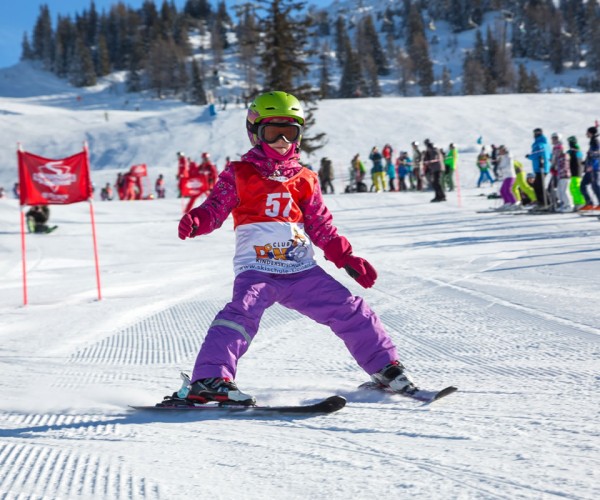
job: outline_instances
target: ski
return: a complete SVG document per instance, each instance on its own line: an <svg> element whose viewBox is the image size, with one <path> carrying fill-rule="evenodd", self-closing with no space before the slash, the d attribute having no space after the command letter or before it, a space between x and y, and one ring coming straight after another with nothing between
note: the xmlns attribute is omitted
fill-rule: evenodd
<svg viewBox="0 0 600 500"><path fill-rule="evenodd" d="M338 395L334 395L312 404L302 405L276 406L247 405L237 404L221 404L215 403L199 404L193 403L187 400L171 397L167 397L164 401L153 406L129 406L132 408L139 411L188 412L215 412L251 414L297 414L301 415L322 414L332 413L341 410L346 404L346 399Z"/></svg>
<svg viewBox="0 0 600 500"><path fill-rule="evenodd" d="M371 390L391 394L395 394L421 402L427 405L439 400L459 390L453 386L449 386L443 389L437 391L419 390L413 393L403 393L397 392L391 389L390 388L374 382L365 382L358 387L361 389Z"/></svg>

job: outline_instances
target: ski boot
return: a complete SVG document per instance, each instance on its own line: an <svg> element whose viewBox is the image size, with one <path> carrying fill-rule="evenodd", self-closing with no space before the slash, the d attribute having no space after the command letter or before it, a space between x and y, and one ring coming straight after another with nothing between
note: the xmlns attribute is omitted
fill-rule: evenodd
<svg viewBox="0 0 600 500"><path fill-rule="evenodd" d="M372 375L371 378L373 382L385 387L388 387L395 392L402 394L415 394L419 389L415 386L414 382L407 373L405 368L398 360L390 363L378 372Z"/></svg>
<svg viewBox="0 0 600 500"><path fill-rule="evenodd" d="M234 382L228 379L219 377L202 379L196 381L192 384L188 374L181 373L183 384L179 391L172 396L175 398L185 400L190 403L198 403L203 404L215 401L222 405L241 405L246 406L255 405L256 401L254 397L244 393L239 390Z"/></svg>

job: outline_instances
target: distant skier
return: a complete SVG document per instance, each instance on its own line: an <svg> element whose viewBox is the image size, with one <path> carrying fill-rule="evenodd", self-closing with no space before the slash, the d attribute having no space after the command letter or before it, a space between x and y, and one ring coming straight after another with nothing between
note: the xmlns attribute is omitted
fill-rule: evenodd
<svg viewBox="0 0 600 500"><path fill-rule="evenodd" d="M161 199L165 198L166 189L165 186L165 182L163 174L159 174L158 178L156 180L155 185L155 189L157 196L157 198Z"/></svg>
<svg viewBox="0 0 600 500"><path fill-rule="evenodd" d="M114 196L112 186L107 182L106 184L101 190L100 196L102 201L112 201Z"/></svg>
<svg viewBox="0 0 600 500"><path fill-rule="evenodd" d="M234 258L235 277L232 300L219 312L209 328L196 360L187 399L199 402L215 401L253 404L254 398L238 389L234 381L239 358L245 354L258 331L260 320L265 310L276 302L306 315L321 324L329 326L344 343L359 365L379 383L400 392L412 393L417 390L398 358L397 350L378 317L361 297L357 297L317 265L314 256L314 246L323 249L326 258L339 268L344 269L364 288L372 287L377 277L375 269L364 259L355 255L348 240L340 235L324 202L316 174L300 166L298 150L306 120L300 103L292 94L276 91L258 95L248 109L246 124L252 148L238 161L233 162L220 174L214 189L204 203L183 216L179 224L179 238L184 239L208 234L219 228L232 212L236 239L236 250Z"/></svg>
<svg viewBox="0 0 600 500"><path fill-rule="evenodd" d="M381 153L377 147L373 147L370 153L369 158L372 163L371 171L372 185L371 190L374 190L376 192L381 192L385 191L385 177L383 161L383 157Z"/></svg>
<svg viewBox="0 0 600 500"><path fill-rule="evenodd" d="M26 212L26 218L28 230L31 233L48 233L56 229L58 226L49 226L47 225L50 215L50 210L48 205L34 205Z"/></svg>
<svg viewBox="0 0 600 500"><path fill-rule="evenodd" d="M444 166L443 183L446 190L450 192L454 190L454 177L458 162L458 152L456 147L454 143L449 143L448 151L445 155L444 162Z"/></svg>
<svg viewBox="0 0 600 500"><path fill-rule="evenodd" d="M575 136L571 136L567 139L569 147L567 151L567 156L571 173L571 179L569 188L573 201L575 210L578 210L585 206L586 202L580 188L582 180L583 166L583 155L578 144L577 138Z"/></svg>
<svg viewBox="0 0 600 500"><path fill-rule="evenodd" d="M482 147L476 161L480 174L477 184L478 189L485 181L489 181L492 187L495 181L491 175L490 170L491 166L490 159L485 146Z"/></svg>
<svg viewBox="0 0 600 500"><path fill-rule="evenodd" d="M586 201L586 203L582 210L593 210L600 207L600 187L599 183L600 173L600 144L598 138L598 128L594 126L587 129L587 136L589 140L589 148L585 160L585 172L582 179L581 186L581 191ZM588 190L588 185L596 198L596 205L594 205L594 201Z"/></svg>
<svg viewBox="0 0 600 500"><path fill-rule="evenodd" d="M327 194L328 190L333 194L335 193L334 187L332 182L334 178L334 173L332 161L327 157L323 157L320 162L320 167L318 172L318 176L321 187L323 194Z"/></svg>
<svg viewBox="0 0 600 500"><path fill-rule="evenodd" d="M533 170L535 177L534 186L539 210L547 210L549 207L549 202L546 184L546 177L550 171L551 148L546 137L545 137L541 128L537 128L533 130L534 137L534 141L531 147L531 153L526 156L532 163Z"/></svg>
<svg viewBox="0 0 600 500"><path fill-rule="evenodd" d="M507 147L501 144L497 149L497 171L498 175L502 180L502 184L500 190L500 194L505 204L500 207L501 210L511 210L517 207L516 203L517 200L513 192L513 187L516 175L515 171L513 158Z"/></svg>
<svg viewBox="0 0 600 500"><path fill-rule="evenodd" d="M413 156L412 160L413 166L413 170L411 180L411 190L414 182L417 191L423 191L423 182L422 178L423 174L422 169L422 153L419 149L419 141L412 141L411 145L413 152Z"/></svg>
<svg viewBox="0 0 600 500"><path fill-rule="evenodd" d="M560 134L554 132L551 136L552 145L551 168L556 180L556 193L557 199L555 200L556 210L560 212L569 212L573 211L573 204L569 189L571 172L566 153L565 153Z"/></svg>
<svg viewBox="0 0 600 500"><path fill-rule="evenodd" d="M431 179L431 184L435 194L431 202L445 202L446 200L445 192L442 183L442 171L444 159L440 150L427 138L424 142L426 149L423 158L424 167L429 174Z"/></svg>

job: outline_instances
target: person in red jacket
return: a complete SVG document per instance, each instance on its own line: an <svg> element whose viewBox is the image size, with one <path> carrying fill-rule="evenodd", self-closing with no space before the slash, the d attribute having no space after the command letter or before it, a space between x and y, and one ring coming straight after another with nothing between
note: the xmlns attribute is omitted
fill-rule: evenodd
<svg viewBox="0 0 600 500"><path fill-rule="evenodd" d="M178 188L179 192L178 197L181 198L182 188L184 182L189 176L189 160L186 158L184 153L180 151L181 152L177 152L178 164L178 172L176 178L178 181Z"/></svg>
<svg viewBox="0 0 600 500"><path fill-rule="evenodd" d="M398 358L396 348L378 316L361 297L356 296L316 263L314 247L322 248L326 259L345 271L362 287L371 288L378 274L367 260L355 255L348 239L340 235L324 202L317 175L300 164L298 151L305 120L300 102L292 94L276 91L259 95L248 109L246 126L252 147L240 160L232 162L219 176L214 189L202 204L183 216L177 229L181 240L208 234L219 228L231 213L236 237L234 262L235 277L232 300L218 314L210 326L199 351L190 381L178 394L190 401L204 403L211 401L240 404L254 404L254 398L238 389L234 381L239 359L246 353L258 331L261 318L266 309L277 302L331 328L344 343L353 357L378 386L389 388L399 393L414 395L418 390Z"/></svg>
<svg viewBox="0 0 600 500"><path fill-rule="evenodd" d="M210 192L213 188L218 176L218 172L216 167L214 163L210 159L209 153L205 152L202 155L202 161L199 167L199 172L207 176L208 184L208 188Z"/></svg>

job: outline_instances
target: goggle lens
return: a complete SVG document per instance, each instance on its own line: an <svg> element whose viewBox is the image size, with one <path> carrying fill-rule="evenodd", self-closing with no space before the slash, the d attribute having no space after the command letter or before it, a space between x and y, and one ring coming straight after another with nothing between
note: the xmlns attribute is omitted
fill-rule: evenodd
<svg viewBox="0 0 600 500"><path fill-rule="evenodd" d="M302 126L296 123L269 123L258 126L258 136L260 140L270 144L277 142L282 137L286 142L291 143L297 141L302 132Z"/></svg>

